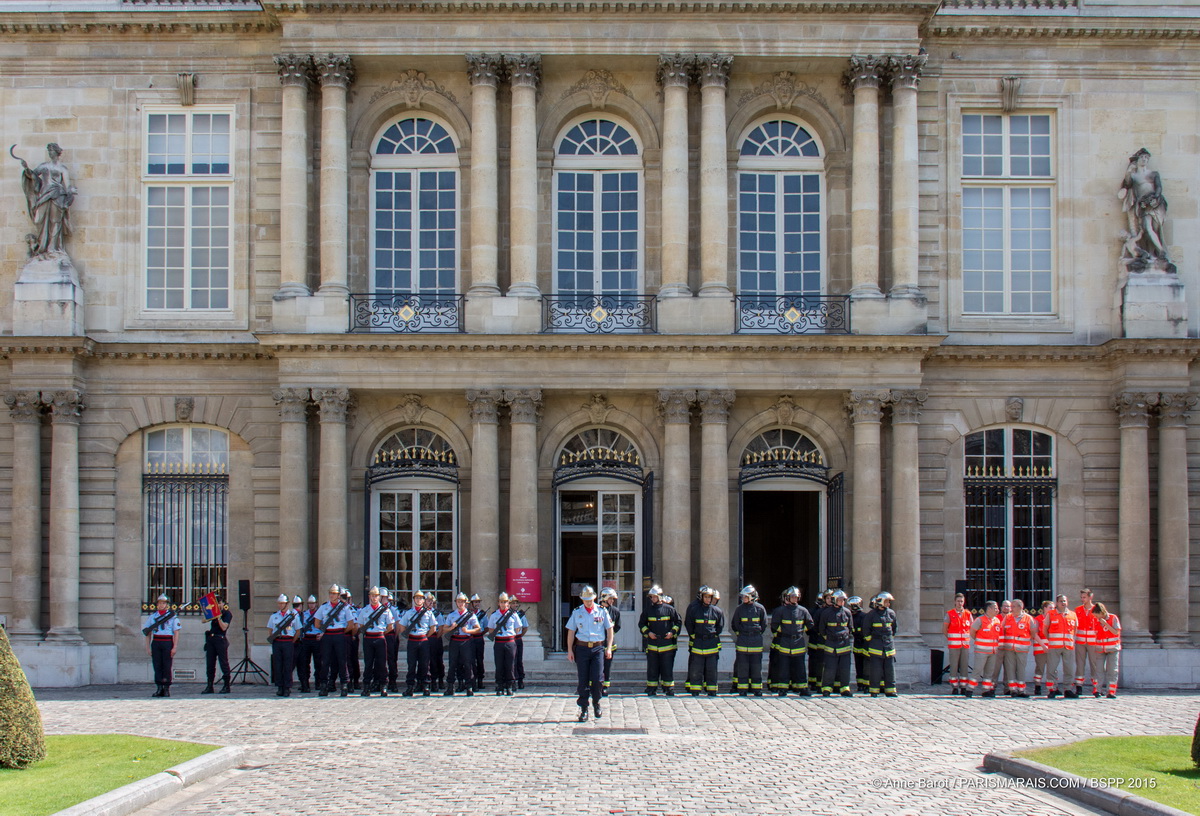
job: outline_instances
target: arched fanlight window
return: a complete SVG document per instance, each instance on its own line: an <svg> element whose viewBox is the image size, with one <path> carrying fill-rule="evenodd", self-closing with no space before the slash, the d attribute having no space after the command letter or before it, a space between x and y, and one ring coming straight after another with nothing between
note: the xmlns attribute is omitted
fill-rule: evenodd
<svg viewBox="0 0 1200 816"><path fill-rule="evenodd" d="M811 439L799 431L787 428L776 428L764 432L755 437L744 449L740 461L740 480L742 484L760 479L776 477L796 477L825 482L829 472L821 451Z"/></svg>
<svg viewBox="0 0 1200 816"><path fill-rule="evenodd" d="M458 458L449 442L445 438L433 431L423 428L411 427L400 430L386 438L378 447L372 459L370 481L407 476L428 476L458 482Z"/></svg>
<svg viewBox="0 0 1200 816"><path fill-rule="evenodd" d="M584 430L573 436L564 444L558 455L555 482L559 483L584 476L609 476L642 483L644 476L641 454L632 441L618 431L598 427Z"/></svg>

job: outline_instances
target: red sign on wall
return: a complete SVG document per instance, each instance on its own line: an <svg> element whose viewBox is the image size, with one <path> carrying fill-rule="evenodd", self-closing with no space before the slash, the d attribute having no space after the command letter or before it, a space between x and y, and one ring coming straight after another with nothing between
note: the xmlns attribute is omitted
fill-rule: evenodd
<svg viewBox="0 0 1200 816"><path fill-rule="evenodd" d="M506 569L506 592L517 595L523 603L536 603L541 601L541 570L537 568L511 569Z"/></svg>

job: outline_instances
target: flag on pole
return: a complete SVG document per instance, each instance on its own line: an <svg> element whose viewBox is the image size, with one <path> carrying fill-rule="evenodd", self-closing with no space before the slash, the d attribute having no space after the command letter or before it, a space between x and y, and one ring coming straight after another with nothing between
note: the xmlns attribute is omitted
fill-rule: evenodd
<svg viewBox="0 0 1200 816"><path fill-rule="evenodd" d="M207 622L221 615L221 610L220 605L214 592L211 592L206 595L198 599L197 603L200 607Z"/></svg>

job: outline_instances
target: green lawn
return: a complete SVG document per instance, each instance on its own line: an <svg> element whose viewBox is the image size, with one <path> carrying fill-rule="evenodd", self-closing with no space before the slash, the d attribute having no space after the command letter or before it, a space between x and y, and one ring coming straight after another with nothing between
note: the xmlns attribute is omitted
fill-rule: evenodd
<svg viewBox="0 0 1200 816"><path fill-rule="evenodd" d="M1191 736L1108 737L1085 740L1065 746L1025 751L1016 755L1089 779L1106 780L1127 780L1119 789L1195 814L1200 814L1200 770L1196 769L1190 758ZM1110 782L1109 787L1116 787L1115 782Z"/></svg>
<svg viewBox="0 0 1200 816"><path fill-rule="evenodd" d="M53 813L129 783L152 775L213 750L216 746L124 735L86 735L52 736L46 736L47 758L23 770L0 769L0 816L39 816Z"/></svg>

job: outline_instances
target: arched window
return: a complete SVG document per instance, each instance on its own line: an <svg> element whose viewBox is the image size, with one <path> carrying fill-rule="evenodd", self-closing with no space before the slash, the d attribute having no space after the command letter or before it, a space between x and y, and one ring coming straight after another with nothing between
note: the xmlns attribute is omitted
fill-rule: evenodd
<svg viewBox="0 0 1200 816"><path fill-rule="evenodd" d="M824 189L822 150L817 141L803 126L786 119L773 119L754 126L742 140L740 147L738 186L738 291L743 298L771 300L783 296L823 295L825 286Z"/></svg>
<svg viewBox="0 0 1200 816"><path fill-rule="evenodd" d="M1025 428L994 428L967 435L965 442L964 481L965 536L965 576L972 589L985 595L978 600L1021 599L1030 610L1053 595L1055 525L1054 495L1057 487L1053 436Z"/></svg>
<svg viewBox="0 0 1200 816"><path fill-rule="evenodd" d="M641 286L642 220L640 147L628 128L615 121L593 116L573 123L561 134L556 148L554 225L555 291L560 296L589 295L629 295L639 293Z"/></svg>
<svg viewBox="0 0 1200 816"><path fill-rule="evenodd" d="M459 237L457 146L445 126L431 119L413 116L391 123L377 138L372 150L371 249L371 288L374 295L410 293L444 297L456 293Z"/></svg>
<svg viewBox="0 0 1200 816"><path fill-rule="evenodd" d="M375 562L370 566L374 583L399 591L406 602L410 593L417 589L438 591L445 603L447 594L457 587L457 457L450 443L438 433L425 428L409 427L392 434L378 446L368 473L372 488L372 520Z"/></svg>
<svg viewBox="0 0 1200 816"><path fill-rule="evenodd" d="M228 533L229 436L222 430L192 426L175 426L148 432L145 436L143 491L145 499L146 589L148 599L165 592L176 604L187 604L213 590L226 597Z"/></svg>

